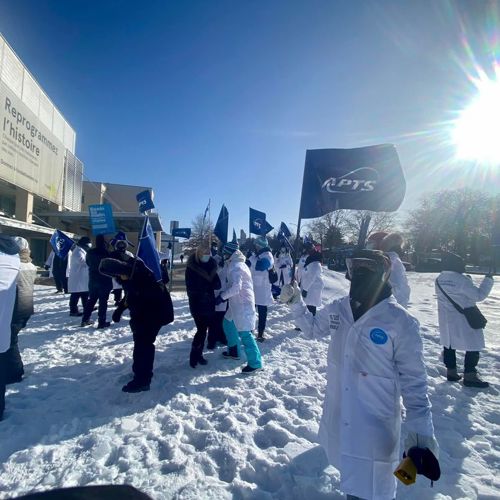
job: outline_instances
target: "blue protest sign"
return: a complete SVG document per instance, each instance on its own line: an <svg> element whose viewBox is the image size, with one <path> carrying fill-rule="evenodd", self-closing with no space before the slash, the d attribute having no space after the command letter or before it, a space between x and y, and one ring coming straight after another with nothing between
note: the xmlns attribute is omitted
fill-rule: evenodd
<svg viewBox="0 0 500 500"><path fill-rule="evenodd" d="M142 214L143 213L154 208L155 208L153 201L152 200L151 193L150 189L145 191L141 192L136 195L136 200L138 201L139 205L139 210Z"/></svg>
<svg viewBox="0 0 500 500"><path fill-rule="evenodd" d="M97 204L88 206L93 235L115 233L116 230L112 211L112 206L109 204Z"/></svg>
<svg viewBox="0 0 500 500"><path fill-rule="evenodd" d="M189 239L191 235L191 228L175 228L174 230L173 228L172 235L174 237L179 237Z"/></svg>

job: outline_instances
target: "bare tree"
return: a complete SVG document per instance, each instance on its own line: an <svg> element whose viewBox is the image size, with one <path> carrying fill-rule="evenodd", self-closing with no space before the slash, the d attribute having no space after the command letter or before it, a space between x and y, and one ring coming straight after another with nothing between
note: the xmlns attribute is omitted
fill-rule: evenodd
<svg viewBox="0 0 500 500"><path fill-rule="evenodd" d="M307 229L311 234L314 240L320 243L323 248L331 248L342 245L344 241L344 231L347 215L347 211L343 210L337 210L314 220L307 225Z"/></svg>
<svg viewBox="0 0 500 500"><path fill-rule="evenodd" d="M209 244L210 237L215 238L212 233L213 233L214 225L212 221L209 222L207 217L206 219L203 214L199 214L192 220L191 227L191 238L189 239L184 247L187 252L193 252L196 248L202 244Z"/></svg>
<svg viewBox="0 0 500 500"><path fill-rule="evenodd" d="M389 232L394 230L396 222L396 214L387 212L354 211L349 211L345 219L343 227L346 235L351 242L357 242L361 227L367 216L371 217L370 223L368 227L367 237L376 232L383 231Z"/></svg>

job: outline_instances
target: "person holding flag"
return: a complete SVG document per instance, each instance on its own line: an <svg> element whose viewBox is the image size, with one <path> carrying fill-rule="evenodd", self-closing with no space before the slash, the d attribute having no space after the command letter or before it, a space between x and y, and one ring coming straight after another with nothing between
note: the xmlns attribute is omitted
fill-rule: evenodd
<svg viewBox="0 0 500 500"><path fill-rule="evenodd" d="M322 268L321 262L322 258L321 254L316 248L312 241L308 241L304 246L305 256L303 267L301 271L300 286L302 296L307 307L312 314L315 315L317 307L321 307L321 299L323 287Z"/></svg>
<svg viewBox="0 0 500 500"><path fill-rule="evenodd" d="M242 373L249 374L262 369L262 360L260 352L254 337L251 333L255 326L255 300L252 280L250 271L245 263L245 256L240 252L238 242L234 240L225 244L223 251L227 269L226 279L227 283L223 290L216 298L215 304L219 305L228 300L228 307L223 324L227 340L228 350L222 353L226 358L240 360L241 342L247 358L247 365L242 369Z"/></svg>
<svg viewBox="0 0 500 500"><path fill-rule="evenodd" d="M265 236L259 236L254 242L256 250L255 254L251 255L247 262L250 268L252 277L255 296L255 303L258 313L258 332L257 341L264 342L264 334L267 318L268 307L274 303L272 292L272 284L269 278L269 271L274 267L274 261L268 241Z"/></svg>

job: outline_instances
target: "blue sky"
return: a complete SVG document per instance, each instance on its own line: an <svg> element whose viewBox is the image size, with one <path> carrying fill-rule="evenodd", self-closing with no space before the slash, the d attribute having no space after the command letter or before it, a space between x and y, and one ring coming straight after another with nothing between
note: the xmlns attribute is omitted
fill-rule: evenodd
<svg viewBox="0 0 500 500"><path fill-rule="evenodd" d="M306 148L353 147L390 141L397 145L408 182L407 196L401 210L413 208L421 194L429 190L467 185L499 191L498 177L450 162L451 148L442 141L448 135L445 125L472 96L474 88L466 76L476 61L488 70L498 54L491 34L499 26L488 2L405 1L249 0L176 1L0 0L0 30L77 132L76 152L85 164L85 175L92 180L153 186L156 203L165 226L174 218L186 227L211 199L214 218L224 202L230 211L230 227L248 229L248 206L265 211L271 224L277 226L281 220L296 223ZM474 58L464 49L464 39L470 43Z"/></svg>

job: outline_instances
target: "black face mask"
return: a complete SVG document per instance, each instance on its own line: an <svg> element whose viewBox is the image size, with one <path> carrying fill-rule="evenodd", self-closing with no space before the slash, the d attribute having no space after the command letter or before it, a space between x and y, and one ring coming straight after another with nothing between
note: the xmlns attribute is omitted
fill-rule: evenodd
<svg viewBox="0 0 500 500"><path fill-rule="evenodd" d="M379 273L376 273L366 268L359 268L354 271L351 277L350 293L349 294L352 300L361 304L371 307L370 303L375 303L378 296L383 288L384 284L382 277Z"/></svg>

